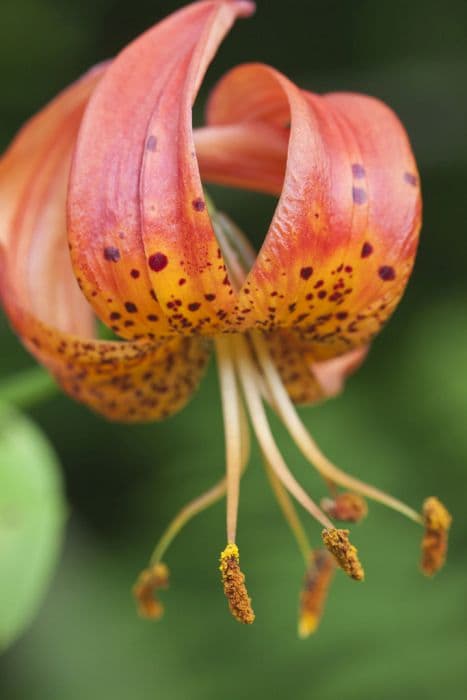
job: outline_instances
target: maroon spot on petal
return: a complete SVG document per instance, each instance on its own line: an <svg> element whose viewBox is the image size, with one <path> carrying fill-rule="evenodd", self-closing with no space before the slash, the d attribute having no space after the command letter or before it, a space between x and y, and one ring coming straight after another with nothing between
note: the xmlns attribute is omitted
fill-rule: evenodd
<svg viewBox="0 0 467 700"><path fill-rule="evenodd" d="M136 269L132 269L130 273L131 277L135 279L139 278L140 276L140 271Z"/></svg>
<svg viewBox="0 0 467 700"><path fill-rule="evenodd" d="M121 314L118 312L112 312L110 315L110 319L113 320L118 320L121 318Z"/></svg>
<svg viewBox="0 0 467 700"><path fill-rule="evenodd" d="M209 301L213 301L216 297L216 295L214 294L206 294L205 297L206 300Z"/></svg>
<svg viewBox="0 0 467 700"><path fill-rule="evenodd" d="M147 320L151 322L155 322L159 320L158 316L154 314L150 314L147 316Z"/></svg>
<svg viewBox="0 0 467 700"><path fill-rule="evenodd" d="M104 256L105 260L112 262L118 262L120 259L120 252L118 248L113 246L108 246L104 248Z"/></svg>
<svg viewBox="0 0 467 700"><path fill-rule="evenodd" d="M302 279L307 280L312 276L313 272L313 268L310 266L306 267L303 267L300 272L300 275Z"/></svg>
<svg viewBox="0 0 467 700"><path fill-rule="evenodd" d="M373 246L368 242L365 242L362 247L361 252L361 257L364 258L368 257L372 254L373 250Z"/></svg>
<svg viewBox="0 0 467 700"><path fill-rule="evenodd" d="M168 260L167 256L160 252L158 252L153 254L148 258L148 262L150 267L154 272L158 272L164 269L168 265Z"/></svg>
<svg viewBox="0 0 467 700"><path fill-rule="evenodd" d="M362 179L365 177L366 173L364 168L361 164L357 163L353 163L352 166L352 173L354 178L358 179Z"/></svg>
<svg viewBox="0 0 467 700"><path fill-rule="evenodd" d="M157 139L154 135L150 135L147 140L146 145L146 149L151 152L155 152L157 148Z"/></svg>
<svg viewBox="0 0 467 700"><path fill-rule="evenodd" d="M319 280L314 286L315 289L317 289L323 286L324 284L324 280Z"/></svg>
<svg viewBox="0 0 467 700"><path fill-rule="evenodd" d="M404 181L410 185L416 187L418 184L418 177L414 174L405 171L404 176Z"/></svg>
<svg viewBox="0 0 467 700"><path fill-rule="evenodd" d="M188 305L188 309L191 311L195 311L199 309L201 305L200 303L192 303Z"/></svg>
<svg viewBox="0 0 467 700"><path fill-rule="evenodd" d="M318 298L322 299L326 297L327 296L327 292L323 290L322 290L318 292Z"/></svg>
<svg viewBox="0 0 467 700"><path fill-rule="evenodd" d="M202 198L198 197L192 201L192 206L195 211L199 212L203 212L205 209L205 203Z"/></svg>
<svg viewBox="0 0 467 700"><path fill-rule="evenodd" d="M394 268L390 266L381 266L378 271L379 277L384 281L390 281L395 279L396 275Z"/></svg>
<svg viewBox="0 0 467 700"><path fill-rule="evenodd" d="M352 190L352 197L355 204L361 205L367 202L367 194L365 190L361 188L357 187L353 187Z"/></svg>
<svg viewBox="0 0 467 700"><path fill-rule="evenodd" d="M180 285L178 286L182 286L186 283L186 279L184 278L180 278L178 284Z"/></svg>
<svg viewBox="0 0 467 700"><path fill-rule="evenodd" d="M129 327L130 327L134 326L134 322L130 320L128 320L124 322L124 326L128 328Z"/></svg>
<svg viewBox="0 0 467 700"><path fill-rule="evenodd" d="M343 311L335 314L335 315L338 320L343 320L347 318L348 316L348 312Z"/></svg>
<svg viewBox="0 0 467 700"><path fill-rule="evenodd" d="M124 306L128 313L136 313L137 311L138 310L136 305L132 302L125 302Z"/></svg>

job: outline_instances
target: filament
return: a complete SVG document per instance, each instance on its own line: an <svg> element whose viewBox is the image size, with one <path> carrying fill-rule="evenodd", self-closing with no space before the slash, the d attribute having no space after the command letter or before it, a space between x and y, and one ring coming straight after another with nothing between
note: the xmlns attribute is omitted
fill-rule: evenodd
<svg viewBox="0 0 467 700"><path fill-rule="evenodd" d="M185 505L177 515L172 520L159 540L152 554L150 561L150 565L156 565L162 560L168 548L174 539L188 522L194 517L219 501L225 496L227 489L227 479L224 477L211 488ZM240 441L240 453L241 457L240 468L240 475L243 475L249 458L250 448L250 443L248 426L247 421L242 403L238 401L239 415Z"/></svg>
<svg viewBox="0 0 467 700"><path fill-rule="evenodd" d="M226 491L226 479L224 478L207 491L184 506L178 514L172 520L159 540L151 556L150 565L154 565L161 562L168 548L173 540L181 530L192 518L223 498Z"/></svg>
<svg viewBox="0 0 467 700"><path fill-rule="evenodd" d="M307 535L292 501L286 490L265 457L263 458L265 469L272 489L276 497L277 501L288 524L294 536L305 561L305 565L308 566L312 550Z"/></svg>
<svg viewBox="0 0 467 700"><path fill-rule="evenodd" d="M226 451L227 507L227 543L235 543L236 537L241 471L242 467L242 438L240 418L240 400L230 339L220 336L215 340L223 413Z"/></svg>
<svg viewBox="0 0 467 700"><path fill-rule="evenodd" d="M333 528L333 524L312 499L308 495L296 480L288 468L274 440L267 418L260 393L257 384L257 373L250 354L250 350L243 336L237 336L231 341L235 344L237 367L243 391L254 430L261 448L270 466L285 487L312 516L326 528Z"/></svg>
<svg viewBox="0 0 467 700"><path fill-rule="evenodd" d="M315 467L322 476L335 483L360 493L360 494L379 502L399 512L415 522L422 525L422 518L420 514L406 504L378 489L347 474L332 463L321 451L316 443L310 435L299 417L276 368L270 356L263 338L257 333L252 333L251 338L257 354L257 358L260 364L273 399L274 406L292 437L303 454Z"/></svg>

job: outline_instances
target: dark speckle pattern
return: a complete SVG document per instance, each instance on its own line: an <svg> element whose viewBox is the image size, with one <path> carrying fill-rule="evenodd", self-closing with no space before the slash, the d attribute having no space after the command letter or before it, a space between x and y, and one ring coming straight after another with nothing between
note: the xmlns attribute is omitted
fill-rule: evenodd
<svg viewBox="0 0 467 700"><path fill-rule="evenodd" d="M151 152L155 152L157 149L157 139L154 135L150 135L147 140L146 145L147 150Z"/></svg>
<svg viewBox="0 0 467 700"><path fill-rule="evenodd" d="M373 252L373 247L370 242L365 242L362 247L361 252L361 258L366 258L370 256Z"/></svg>
<svg viewBox="0 0 467 700"><path fill-rule="evenodd" d="M108 246L106 247L105 247L103 252L105 260L115 263L119 261L121 256L118 248L114 246Z"/></svg>
<svg viewBox="0 0 467 700"><path fill-rule="evenodd" d="M404 178L405 182L414 187L418 186L418 177L414 174L407 172L404 173Z"/></svg>
<svg viewBox="0 0 467 700"><path fill-rule="evenodd" d="M366 174L364 167L361 164L357 163L353 163L352 166L352 173L354 178L357 179L361 179L365 178Z"/></svg>
<svg viewBox="0 0 467 700"><path fill-rule="evenodd" d="M352 190L352 197L355 204L361 205L366 203L367 201L367 194L365 190L359 187L353 187Z"/></svg>
<svg viewBox="0 0 467 700"><path fill-rule="evenodd" d="M196 198L196 199L192 201L192 206L195 211L199 212L203 212L205 209L205 203L202 198Z"/></svg>
<svg viewBox="0 0 467 700"><path fill-rule="evenodd" d="M160 252L157 252L148 257L148 261L149 267L155 272L159 272L165 268L168 263L168 259L166 255Z"/></svg>
<svg viewBox="0 0 467 700"><path fill-rule="evenodd" d="M394 268L390 266L381 266L378 271L378 273L380 277L383 281L389 281L394 280L396 276Z"/></svg>
<svg viewBox="0 0 467 700"><path fill-rule="evenodd" d="M313 273L313 268L310 266L306 266L308 267L303 267L300 272L300 275L302 279L307 280L311 277Z"/></svg>

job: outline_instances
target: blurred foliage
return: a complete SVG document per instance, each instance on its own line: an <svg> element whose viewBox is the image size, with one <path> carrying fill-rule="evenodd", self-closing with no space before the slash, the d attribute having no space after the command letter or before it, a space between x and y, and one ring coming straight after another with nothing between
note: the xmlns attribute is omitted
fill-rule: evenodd
<svg viewBox="0 0 467 700"><path fill-rule="evenodd" d="M198 394L184 412L163 424L131 427L113 426L62 396L32 411L61 457L72 515L64 555L46 603L29 632L0 661L0 696L7 698L145 700L158 696L172 700L251 697L335 698L437 700L441 694L461 699L467 691L465 581L467 417L467 286L465 274L465 191L467 184L466 4L464 0L388 2L330 0L326 2L259 0L257 17L234 28L208 76L208 85L233 64L254 59L274 64L302 85L317 90L352 89L375 94L394 106L410 133L421 171L425 205L425 222L418 263L402 305L342 397L301 414L329 455L350 471L393 492L416 506L427 495L436 494L450 506L455 517L448 568L433 581L424 579L417 570L420 530L379 506L372 506L369 519L355 530L355 540L367 568L367 581L360 586L338 575L330 595L325 618L317 635L304 643L296 638L296 611L302 576L301 560L270 493L255 450L242 486L239 542L258 621L246 630L230 619L218 579L217 556L224 543L224 512L221 504L196 519L179 538L166 558L172 573L172 589L164 594L166 617L156 626L137 619L129 593L137 572L144 564L154 541L176 509L216 480L223 468L222 420L213 366ZM2 85L0 141L5 146L23 120L89 65L109 56L141 30L183 2L143 0L131 6L122 0L97 0L63 4L62 0L3 0L0 9L0 66ZM217 189L215 198L259 244L274 203L269 198ZM4 376L32 363L3 323L0 370ZM317 496L322 486L279 428L276 435L293 470ZM310 524L311 537L318 541L318 529ZM195 115L199 121L205 88Z"/></svg>
<svg viewBox="0 0 467 700"><path fill-rule="evenodd" d="M4 650L18 635L29 622L41 601L51 573L56 563L63 528L65 508L63 498L60 470L56 457L40 429L10 406L0 404L0 623L0 651Z"/></svg>

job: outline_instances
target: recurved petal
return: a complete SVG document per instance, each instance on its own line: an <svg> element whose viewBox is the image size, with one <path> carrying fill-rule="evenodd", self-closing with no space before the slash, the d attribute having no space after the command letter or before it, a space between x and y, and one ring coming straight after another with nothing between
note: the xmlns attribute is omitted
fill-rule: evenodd
<svg viewBox="0 0 467 700"><path fill-rule="evenodd" d="M292 330L281 330L265 335L269 350L292 401L297 404L313 404L336 395L343 390L346 379L358 369L364 360L368 351L367 347L357 348L341 356L325 361L317 362L314 356L314 345L302 337L298 331Z"/></svg>
<svg viewBox="0 0 467 700"><path fill-rule="evenodd" d="M192 131L192 106L203 75L221 40L237 17L251 15L255 6L247 0L206 0L188 6L154 27L131 44L116 58L93 96L82 123L74 163L69 194L69 229L75 270L83 280L83 289L99 316L107 322L106 295L118 304L115 310L123 319L135 323L131 330L138 334L152 332L153 297L157 296L171 330L183 333L212 333L223 327L223 321L235 298L204 202ZM126 337L132 335L123 324L119 331ZM135 284L131 270L139 275Z"/></svg>
<svg viewBox="0 0 467 700"><path fill-rule="evenodd" d="M98 341L94 339L94 313L77 286L70 263L66 237L65 202L71 155L85 104L104 71L102 67L93 71L72 86L25 126L0 162L0 204L3 212L0 227L0 293L3 304L14 328L30 351L51 371L69 394L110 418L129 421L162 418L184 406L198 382L209 354L205 344L197 339L180 338L143 344Z"/></svg>
<svg viewBox="0 0 467 700"><path fill-rule="evenodd" d="M28 349L54 376L66 392L73 398L112 420L127 422L138 422L164 419L183 408L197 387L202 376L210 353L209 343L204 339L179 336L151 342L109 342L70 335L45 324L17 307L11 298L5 304L14 328Z"/></svg>
<svg viewBox="0 0 467 700"><path fill-rule="evenodd" d="M285 173L289 132L287 128L261 123L239 123L233 125L205 127L194 131L195 144L201 175L204 181L263 192L276 195L280 194Z"/></svg>
<svg viewBox="0 0 467 700"><path fill-rule="evenodd" d="M291 126L282 192L276 211L262 248L239 296L239 307L252 309L243 326L255 325L268 330L290 326L301 329L310 342L315 358L326 360L368 343L384 323L400 299L413 265L421 216L421 203L416 166L405 131L393 112L379 101L362 95L346 94L319 96L301 91L277 71L263 65L245 65L231 71L217 87L208 107L209 127L226 130L240 124L243 130L265 128L279 130ZM265 189L264 179L258 176L257 189ZM255 186L250 177L248 186Z"/></svg>
<svg viewBox="0 0 467 700"><path fill-rule="evenodd" d="M92 334L94 314L79 290L71 266L66 235L65 206L66 192L72 151L83 112L90 95L102 76L106 66L98 66L66 90L24 126L0 161L0 204L2 215L0 226L0 244L7 277L14 286L14 293L7 289L7 280L3 274L0 284L1 292L15 299L17 304L33 315L64 331L87 335Z"/></svg>

